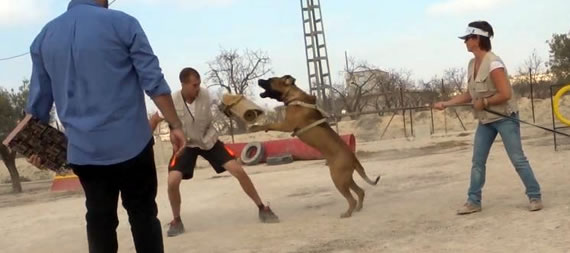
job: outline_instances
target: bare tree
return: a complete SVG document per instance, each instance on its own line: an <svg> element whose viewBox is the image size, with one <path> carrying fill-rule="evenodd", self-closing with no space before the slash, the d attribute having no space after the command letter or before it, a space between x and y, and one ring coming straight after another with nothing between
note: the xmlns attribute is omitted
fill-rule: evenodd
<svg viewBox="0 0 570 253"><path fill-rule="evenodd" d="M206 74L210 83L209 87L215 86L219 86L226 90L228 93L241 94L246 94L249 87L253 84L255 80L271 72L270 63L270 58L263 52L259 50L253 51L247 49L241 54L235 49L226 50L222 49L219 55L212 61L208 63L210 71Z"/></svg>
<svg viewBox="0 0 570 253"><path fill-rule="evenodd" d="M445 100L456 95L466 92L466 86L467 82L466 77L467 74L465 69L461 68L454 67L446 69L441 77L436 75L426 82L427 81L420 80L418 83L418 88L424 92L428 99L428 103L434 102L437 100Z"/></svg>
<svg viewBox="0 0 570 253"><path fill-rule="evenodd" d="M222 49L219 55L212 61L208 63L210 69L207 74L208 80L210 84L208 87L212 87L216 86L221 87L226 93L241 94L248 94L250 91L250 87L254 86L257 79L262 77L271 72L270 63L270 58L263 52L259 50L253 51L246 49L241 53L236 49L232 49L228 50ZM233 120L226 118L224 114L216 110L214 114L216 127L222 132L226 132L231 128L235 127L234 133L242 133L246 131L246 126L244 122Z"/></svg>
<svg viewBox="0 0 570 253"><path fill-rule="evenodd" d="M441 84L443 79L436 75L431 78L431 79L427 81L423 81L423 80L418 81L418 88L423 91L427 94L426 100L430 102L427 103L432 103L444 99L442 92L442 86Z"/></svg>
<svg viewBox="0 0 570 253"><path fill-rule="evenodd" d="M400 70L389 70L385 76L376 80L378 82L377 87L378 90L376 99L374 104L376 110L381 110L390 109L398 107L404 107L409 101L409 97L405 94L413 89L413 82L411 79L412 72L409 70L402 69ZM384 113L380 113L381 116Z"/></svg>
<svg viewBox="0 0 570 253"><path fill-rule="evenodd" d="M537 55L537 52L535 48L533 51L520 67L519 66L518 72L519 78L515 78L517 82L525 82L527 83L531 81L530 79L530 75L533 74L541 73L544 71L543 66L545 62L543 61L541 57Z"/></svg>
<svg viewBox="0 0 570 253"><path fill-rule="evenodd" d="M387 73L365 62L358 62L353 58L349 60L344 73L345 84L335 84L330 88L334 91L334 95L332 99L337 101L340 103L333 103L333 105L341 104L341 106L337 106L333 109L337 114L339 110L343 110L349 113L356 112L361 112L368 106L374 104L378 91L379 80L387 75Z"/></svg>
<svg viewBox="0 0 570 253"><path fill-rule="evenodd" d="M530 70L534 73L540 73L544 72L544 68L543 68L545 63L542 58L538 55L536 49L534 49L530 56L529 56L527 60L525 60L524 65L525 69Z"/></svg>
<svg viewBox="0 0 570 253"><path fill-rule="evenodd" d="M512 79L512 84L516 94L520 95L522 97L530 97L531 89L530 85L532 84L533 88L534 97L545 98L550 96L550 89L548 85L551 80L547 77L546 68L546 64L544 60L538 55L535 48L531 54L518 69L518 76Z"/></svg>
<svg viewBox="0 0 570 253"><path fill-rule="evenodd" d="M449 68L444 71L444 73L443 77L445 90L450 94L458 94L464 92L466 87L466 71L464 68L460 68L454 67L456 68Z"/></svg>

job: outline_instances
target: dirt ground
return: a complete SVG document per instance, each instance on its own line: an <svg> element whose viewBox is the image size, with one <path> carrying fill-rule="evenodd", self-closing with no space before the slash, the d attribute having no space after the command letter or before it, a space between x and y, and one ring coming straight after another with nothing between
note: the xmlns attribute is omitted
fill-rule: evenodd
<svg viewBox="0 0 570 253"><path fill-rule="evenodd" d="M562 146L554 153L552 134L524 125L522 131L524 148L542 188L545 210L529 213L523 186L498 139L489 158L486 185L484 189L483 212L465 216L456 216L454 211L464 203L469 180L474 122L468 111L458 110L458 114L435 112L433 129L428 111L414 113L414 138L411 134L409 119L405 138L403 128L403 117L397 116L390 122L391 115L363 117L356 121L341 122L338 127L341 134L355 133L357 141L357 155L371 177L381 174L382 178L378 186L367 185L355 174L356 182L366 190L364 209L346 220L338 218L347 205L332 183L324 161L302 161L276 166L259 165L246 167L263 200L280 216L281 224L262 224L257 219L257 209L241 190L237 181L226 173L217 176L202 159L199 163L195 178L182 184L182 218L188 232L177 237L164 239L166 252L219 252L258 253L394 252L570 252L570 176L569 170L570 138L559 137ZM31 252L87 252L84 198L82 193L49 193L52 175L35 169L19 159L18 167L22 175L32 181L23 183L24 194L10 194L10 185L4 183L8 176L5 168L0 167L0 253ZM168 143L156 142L155 154L159 172L159 191L157 199L160 219L165 231L171 216L166 190L166 166L171 150ZM125 209L119 208L119 252L135 252ZM552 122L549 99L535 102L537 123L548 127ZM257 133L235 136L236 142L258 141L279 138L288 138L289 134ZM532 121L528 101L520 101L522 119ZM567 99L562 109L569 115L570 104ZM222 140L228 142L232 139L225 135Z"/></svg>
<svg viewBox="0 0 570 253"><path fill-rule="evenodd" d="M182 184L182 217L187 229L186 233L174 238L164 238L166 252L417 252L570 252L570 194L568 166L569 148L554 153L550 136L524 137L525 150L543 189L545 210L531 213L526 210L527 202L521 182L510 164L500 141L496 143L489 158L487 180L484 195L483 212L467 216L456 216L455 211L465 200L469 177L472 135L463 133L414 140L398 139L357 143L357 153L370 176L383 175L380 184L374 187L367 185L356 175L357 183L365 188L367 194L363 210L348 219L340 219L339 214L346 209L346 202L334 188L324 161L303 161L277 166L258 165L246 168L262 197L282 219L280 224L263 224L258 222L256 208L241 190L237 181L227 174L215 175L211 169L198 169L195 179ZM49 181L37 181L24 184L26 193L18 195L0 194L0 226L4 235L0 239L0 252L86 252L84 196L80 193L48 193ZM159 177L159 218L164 225L171 219L166 192L166 178L165 167L161 165ZM119 232L120 252L134 252L127 216L123 208L119 208ZM523 135L533 131L523 127Z"/></svg>

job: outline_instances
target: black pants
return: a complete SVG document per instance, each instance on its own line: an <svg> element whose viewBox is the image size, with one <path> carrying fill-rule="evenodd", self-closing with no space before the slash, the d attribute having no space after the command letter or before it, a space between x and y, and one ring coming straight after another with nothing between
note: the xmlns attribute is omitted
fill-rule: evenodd
<svg viewBox="0 0 570 253"><path fill-rule="evenodd" d="M79 178L85 193L87 213L86 215L88 244L90 253L115 253L118 249L116 229L119 223L117 215L118 198L120 192L124 208L127 210L135 247L138 253L147 252L152 253L163 252L163 246L161 226L157 216L158 211L155 199L157 192L157 177L153 151L153 142L152 139L142 152L134 158L121 163L106 166L84 165L71 165L74 172Z"/></svg>

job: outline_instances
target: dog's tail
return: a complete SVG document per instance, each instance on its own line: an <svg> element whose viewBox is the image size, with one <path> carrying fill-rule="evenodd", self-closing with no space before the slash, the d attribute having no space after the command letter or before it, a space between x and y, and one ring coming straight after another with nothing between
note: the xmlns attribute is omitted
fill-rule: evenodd
<svg viewBox="0 0 570 253"><path fill-rule="evenodd" d="M376 179L375 180L371 180L366 174L363 167L360 162L356 159L355 158L356 163L356 167L355 169L358 173L365 181L371 185L377 185L381 177L380 175L376 177Z"/></svg>

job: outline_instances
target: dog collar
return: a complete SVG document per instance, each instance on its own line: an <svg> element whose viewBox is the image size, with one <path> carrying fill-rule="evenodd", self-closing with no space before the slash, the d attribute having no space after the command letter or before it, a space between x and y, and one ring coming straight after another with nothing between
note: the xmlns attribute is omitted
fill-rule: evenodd
<svg viewBox="0 0 570 253"><path fill-rule="evenodd" d="M291 87L290 87L286 90L285 91L282 96L282 100L285 101L285 100L287 97L291 89ZM286 104L284 105L288 105L292 101L294 100L292 100L284 102Z"/></svg>

